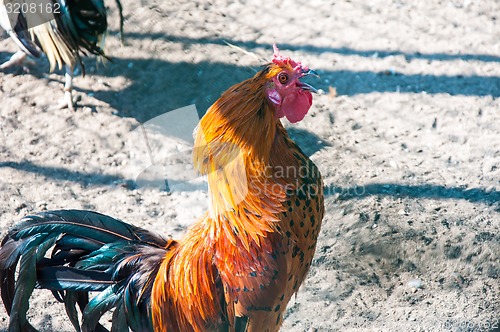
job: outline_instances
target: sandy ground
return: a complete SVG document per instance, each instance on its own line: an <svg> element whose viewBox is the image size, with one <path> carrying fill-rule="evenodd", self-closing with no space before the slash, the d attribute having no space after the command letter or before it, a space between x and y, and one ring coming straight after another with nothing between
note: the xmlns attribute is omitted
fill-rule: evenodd
<svg viewBox="0 0 500 332"><path fill-rule="evenodd" d="M290 127L291 134L317 164L323 174L326 191L326 213L317 251L309 276L289 306L282 331L489 331L500 325L500 24L500 2L495 0L435 1L241 1L123 1L126 17L126 43L122 46L118 40L116 16L112 16L107 51L114 61L103 66L91 58L86 60L88 76L75 78L78 112L54 109L53 105L62 97L62 73L48 74L48 64L45 59L0 74L0 236L25 214L43 209L78 208L97 210L161 233L179 237L206 207L206 192L199 188L174 191L169 195L155 188L135 187L128 170L135 156L126 146L132 130L142 123L168 111L194 104L201 114L229 86L253 74L272 54L272 44L317 70L322 78L312 82L326 93L316 97L311 111L302 123ZM43 331L71 331L61 306L48 293L37 291L31 300L30 319ZM16 49L13 41L0 40L0 61L6 60ZM0 331L6 331L8 322L5 311L0 308ZM249 55L226 45L224 40L248 51ZM111 15L116 14L114 3L110 2Z"/></svg>

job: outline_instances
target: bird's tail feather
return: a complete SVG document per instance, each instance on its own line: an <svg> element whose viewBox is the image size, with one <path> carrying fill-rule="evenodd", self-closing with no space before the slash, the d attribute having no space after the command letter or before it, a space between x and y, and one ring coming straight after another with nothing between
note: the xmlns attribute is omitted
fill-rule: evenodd
<svg viewBox="0 0 500 332"><path fill-rule="evenodd" d="M0 249L0 292L7 311L11 317L9 331L34 330L26 318L30 296L35 288L50 289L58 301L64 302L68 317L77 331L106 331L98 321L104 313L114 307L112 331L125 331L129 328L135 331L152 330L149 300L152 284L162 260L173 241L166 240L148 231L95 212L76 210L58 210L26 217L5 238ZM82 313L82 321L81 326L78 318L77 305ZM96 296L89 299L89 292L101 292Z"/></svg>
<svg viewBox="0 0 500 332"><path fill-rule="evenodd" d="M32 40L36 40L47 56L50 64L50 71L54 70L56 66L61 69L65 63L72 65L77 62L81 62L80 56L73 50L71 42L55 27L53 22L47 22L30 29L29 31Z"/></svg>
<svg viewBox="0 0 500 332"><path fill-rule="evenodd" d="M103 0L94 0L90 1L72 1L66 2L66 6L62 15L58 17L58 25L62 26L62 30L78 47L83 52L87 51L93 54L101 56L109 60L106 56L102 47L104 38L108 28L106 7ZM120 37L123 42L123 26L124 22L123 9L120 0L115 0L118 10L120 22Z"/></svg>

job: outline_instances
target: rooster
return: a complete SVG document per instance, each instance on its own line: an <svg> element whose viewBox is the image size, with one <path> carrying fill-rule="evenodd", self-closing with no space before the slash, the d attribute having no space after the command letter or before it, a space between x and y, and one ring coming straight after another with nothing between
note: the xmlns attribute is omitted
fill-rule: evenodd
<svg viewBox="0 0 500 332"><path fill-rule="evenodd" d="M201 174L207 175L210 202L208 211L187 232L181 240L167 239L143 229L95 212L76 210L64 210L45 212L26 217L4 237L0 251L0 287L2 299L10 318L9 331L35 331L26 318L30 296L35 288L50 289L58 301L63 302L71 322L77 331L108 331L98 322L104 312L113 309L112 331L279 331L288 302L304 280L313 258L324 211L322 180L317 167L289 137L280 119L285 117L292 123L303 119L311 106L314 88L298 79L315 73L302 64L280 54L275 45L273 60L253 77L231 87L208 109L195 132L194 163ZM100 292L91 299L89 292ZM82 313L80 323L77 306Z"/></svg>
<svg viewBox="0 0 500 332"><path fill-rule="evenodd" d="M85 68L81 56L90 53L108 59L103 50L104 38L107 31L107 13L103 0L65 0L27 1L4 0L0 10L0 25L9 35L20 48L10 59L0 65L1 70L23 62L26 56L40 57L44 52L49 60L51 73L56 66L60 69L65 68L64 104L61 106L74 110L72 92L73 86L72 82L75 66L79 65L84 76ZM119 10L120 20L120 32L123 37L123 20L122 7L119 0L115 0Z"/></svg>

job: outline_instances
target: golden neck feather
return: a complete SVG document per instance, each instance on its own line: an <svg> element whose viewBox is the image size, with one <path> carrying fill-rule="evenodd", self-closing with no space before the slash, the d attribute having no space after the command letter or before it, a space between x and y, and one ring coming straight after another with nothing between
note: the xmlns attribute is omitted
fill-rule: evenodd
<svg viewBox="0 0 500 332"><path fill-rule="evenodd" d="M210 235L215 239L223 235L234 245L240 238L243 246L248 248L250 241L259 244L261 237L265 237L267 233L276 231L277 213L282 212L282 203L286 196L285 191L288 178L275 179L272 175L272 169L279 165L294 165L293 153L289 147L287 134L279 120L275 119L274 111L264 92L264 86L268 80L265 69L247 80L230 88L210 108L202 119L196 133L194 163L200 173L208 177L210 200L209 216L211 220ZM240 236L243 232L249 236Z"/></svg>

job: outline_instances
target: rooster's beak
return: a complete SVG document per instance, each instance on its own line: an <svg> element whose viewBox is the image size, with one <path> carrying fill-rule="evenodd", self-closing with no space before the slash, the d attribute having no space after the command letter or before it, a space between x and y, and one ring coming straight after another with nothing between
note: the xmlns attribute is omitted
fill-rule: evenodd
<svg viewBox="0 0 500 332"><path fill-rule="evenodd" d="M311 69L308 69L307 71L303 73L303 76L313 75L314 76L317 78L320 78L319 74L315 71Z"/></svg>
<svg viewBox="0 0 500 332"><path fill-rule="evenodd" d="M305 90L309 91L313 93L318 93L318 90L312 86L306 83L299 81L298 84L299 87ZM319 75L313 70L310 69L302 73L302 77L311 75L316 77L319 78Z"/></svg>

